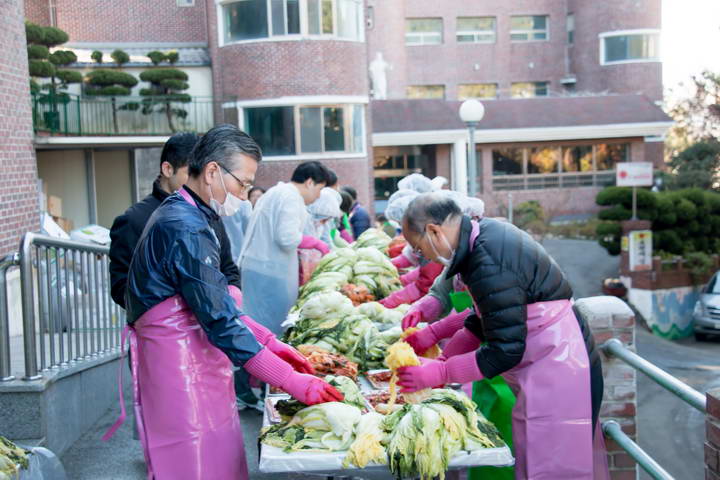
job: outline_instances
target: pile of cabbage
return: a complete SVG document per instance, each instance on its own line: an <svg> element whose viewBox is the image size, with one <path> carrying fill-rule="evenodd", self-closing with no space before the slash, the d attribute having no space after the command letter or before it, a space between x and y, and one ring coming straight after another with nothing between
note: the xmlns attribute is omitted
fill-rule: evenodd
<svg viewBox="0 0 720 480"><path fill-rule="evenodd" d="M396 478L418 478L428 480L438 477L442 480L452 457L462 451L472 451L485 448L499 448L505 445L495 427L478 412L474 403L462 393L447 389L434 389L428 398L417 404L407 404L397 411L385 417L375 412L362 413L360 408L345 403L333 402L308 407L298 411L289 421L265 428L260 436L263 443L281 448L286 451L347 452L344 462L345 467L352 465L362 468L371 463L387 465Z"/></svg>
<svg viewBox="0 0 720 480"><path fill-rule="evenodd" d="M335 249L321 260L316 267L310 280L301 287L295 309L299 308L317 292L338 291L345 285L350 284L365 286L376 299L383 299L402 287L398 273L386 253L388 246L392 240L382 231L375 229L370 229L365 232L349 247Z"/></svg>
<svg viewBox="0 0 720 480"><path fill-rule="evenodd" d="M286 332L285 341L296 347L303 345L314 345L333 353L338 353L357 363L363 371L384 367L384 359L387 347L399 339L402 332L398 325L410 306L405 305L392 309L387 309L375 301L355 307L349 298L335 291L319 292L307 299L299 310L299 318L293 327Z"/></svg>

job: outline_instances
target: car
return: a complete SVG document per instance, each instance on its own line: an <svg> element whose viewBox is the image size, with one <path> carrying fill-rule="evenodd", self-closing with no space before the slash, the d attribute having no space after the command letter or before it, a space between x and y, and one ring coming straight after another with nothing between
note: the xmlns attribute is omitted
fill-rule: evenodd
<svg viewBox="0 0 720 480"><path fill-rule="evenodd" d="M720 271L717 271L712 277L707 284L701 289L700 297L695 305L693 313L693 327L696 340L705 340L708 335L720 335Z"/></svg>

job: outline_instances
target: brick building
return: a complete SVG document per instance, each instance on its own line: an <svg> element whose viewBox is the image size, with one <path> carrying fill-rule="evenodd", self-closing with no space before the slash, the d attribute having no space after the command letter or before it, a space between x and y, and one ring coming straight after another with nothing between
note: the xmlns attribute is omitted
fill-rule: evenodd
<svg viewBox="0 0 720 480"><path fill-rule="evenodd" d="M596 191L613 181L614 163L627 160L662 162L662 136L670 121L656 105L662 94L659 54L660 0L613 0L601 3L584 0L524 0L512 3L414 0L179 0L104 2L87 0L25 0L25 18L36 23L61 27L71 38L62 48L74 50L79 61L70 67L85 73L96 67L90 54L97 49L106 55L118 48L130 53L131 61L122 68L135 76L152 66L145 53L154 50L179 52L176 66L187 74L192 102L170 106L185 113L175 119L176 129L202 132L219 122L235 123L253 135L264 148L265 158L258 175L258 184L266 187L287 178L298 161L319 158L337 171L341 182L356 186L363 201L380 209L400 177L414 171L448 177L453 188L467 191L467 133L456 112L462 99L481 98L487 112L476 133L479 189L492 214L501 212L510 190L518 201L537 198L555 213L592 212ZM76 226L94 223L109 226L116 215L147 193L157 170L160 148L172 129L161 111L115 110L109 99L86 96L81 84L69 87L70 101L56 112L23 89L13 99L33 105L37 174L48 194L62 198L63 216ZM131 97L117 99L119 105L134 102L146 84L139 82ZM19 33L12 38L22 46L20 17L7 17ZM16 243L16 232L2 242ZM20 230L30 228L13 220Z"/></svg>

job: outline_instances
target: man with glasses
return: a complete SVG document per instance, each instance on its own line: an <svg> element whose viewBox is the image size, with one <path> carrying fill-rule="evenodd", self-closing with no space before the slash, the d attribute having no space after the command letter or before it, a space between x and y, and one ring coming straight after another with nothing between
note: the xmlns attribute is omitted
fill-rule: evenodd
<svg viewBox="0 0 720 480"><path fill-rule="evenodd" d="M126 295L135 399L138 424L150 478L187 479L248 478L243 441L233 388L232 367L242 367L256 379L280 388L307 405L342 400L342 394L324 381L314 376L312 366L299 352L278 340L272 333L238 308L239 289L229 284L220 267L220 243L211 225L223 216L233 215L247 195L261 159L260 149L253 139L232 125L220 125L207 132L193 149L189 163L189 178L184 186L166 199L151 217L138 243L131 262Z"/></svg>
<svg viewBox="0 0 720 480"><path fill-rule="evenodd" d="M133 205L114 220L110 233L111 241L109 256L110 264L111 295L115 303L125 309L125 294L129 268L133 253L145 226L153 213L165 199L184 185L188 178L188 161L191 153L199 138L195 133L175 133L165 144L161 153L160 172L153 184L152 193L141 201ZM220 242L221 269L229 285L241 286L240 273L231 251L231 244L222 221L218 220L211 221L211 225Z"/></svg>

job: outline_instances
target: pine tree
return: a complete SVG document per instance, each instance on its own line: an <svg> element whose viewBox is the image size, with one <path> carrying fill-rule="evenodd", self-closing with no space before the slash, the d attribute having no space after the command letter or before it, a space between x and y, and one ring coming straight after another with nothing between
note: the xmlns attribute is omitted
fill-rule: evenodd
<svg viewBox="0 0 720 480"><path fill-rule="evenodd" d="M142 104L144 114L150 114L156 112L162 112L166 114L169 127L172 132L177 132L174 122L175 117L182 119L187 117L187 111L172 104L192 102L191 95L182 92L189 88L187 73L175 68L160 67L163 62L173 66L179 59L178 53L174 51L169 52L151 51L147 55L155 67L140 73L140 79L149 83L149 88L141 88L140 95L144 97Z"/></svg>

